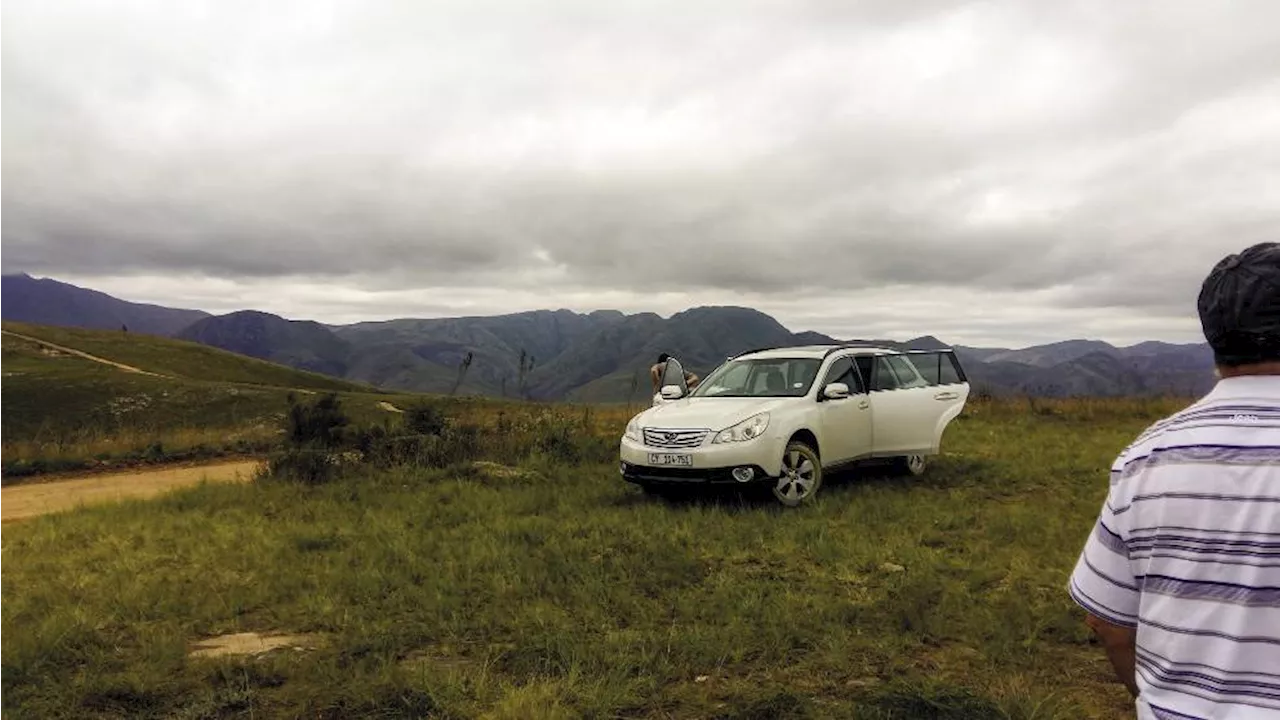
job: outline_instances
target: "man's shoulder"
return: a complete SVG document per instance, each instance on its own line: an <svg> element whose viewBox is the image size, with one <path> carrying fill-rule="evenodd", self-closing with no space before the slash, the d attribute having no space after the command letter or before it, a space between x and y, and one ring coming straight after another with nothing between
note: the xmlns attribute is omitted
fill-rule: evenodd
<svg viewBox="0 0 1280 720"><path fill-rule="evenodd" d="M1202 416L1211 404L1211 400L1206 398L1195 402L1174 413L1163 417L1145 427L1124 449L1117 458L1117 462L1149 450L1165 441L1168 436L1182 427L1188 422Z"/></svg>
<svg viewBox="0 0 1280 720"><path fill-rule="evenodd" d="M1280 398L1248 397L1212 393L1203 398L1145 428L1117 457L1113 466L1113 481L1132 472L1133 466L1157 453L1173 450L1193 451L1198 448L1231 447L1246 432L1251 433L1262 427L1270 427L1280 431Z"/></svg>

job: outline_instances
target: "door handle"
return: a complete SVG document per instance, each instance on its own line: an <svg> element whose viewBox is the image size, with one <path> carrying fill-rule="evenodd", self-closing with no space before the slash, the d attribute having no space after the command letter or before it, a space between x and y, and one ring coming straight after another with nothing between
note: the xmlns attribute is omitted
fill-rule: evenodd
<svg viewBox="0 0 1280 720"><path fill-rule="evenodd" d="M934 399L939 401L954 400L959 396L953 392L941 392L934 395Z"/></svg>
<svg viewBox="0 0 1280 720"><path fill-rule="evenodd" d="M861 400L858 404L859 409L866 409L870 407L869 401L865 400Z"/></svg>

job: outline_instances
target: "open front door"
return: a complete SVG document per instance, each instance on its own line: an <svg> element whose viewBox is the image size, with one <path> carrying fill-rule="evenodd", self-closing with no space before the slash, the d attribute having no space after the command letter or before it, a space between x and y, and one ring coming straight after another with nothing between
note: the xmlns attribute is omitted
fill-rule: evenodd
<svg viewBox="0 0 1280 720"><path fill-rule="evenodd" d="M682 393L681 397L687 396L690 390L687 380L685 371L681 363L676 358L672 357L666 361L662 375L660 389L670 385L674 385L680 388Z"/></svg>

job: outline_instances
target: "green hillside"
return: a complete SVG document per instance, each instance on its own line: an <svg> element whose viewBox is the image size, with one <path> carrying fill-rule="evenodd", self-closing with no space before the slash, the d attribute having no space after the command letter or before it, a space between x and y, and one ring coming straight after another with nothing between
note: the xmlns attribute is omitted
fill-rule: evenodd
<svg viewBox="0 0 1280 720"><path fill-rule="evenodd" d="M319 390L377 391L372 387L253 358L194 342L142 334L46 326L6 321L2 325L4 332L30 337L158 374L178 378Z"/></svg>
<svg viewBox="0 0 1280 720"><path fill-rule="evenodd" d="M5 322L0 358L3 369L3 411L0 415L5 481L52 471L241 454L258 454L278 443L280 423L291 393L299 397L326 391L338 391L354 416L362 420L384 419L392 413L379 404L388 401L402 405L411 399L383 394L365 386L280 366L189 342L115 332L56 328ZM70 349L135 368L138 372L74 354Z"/></svg>

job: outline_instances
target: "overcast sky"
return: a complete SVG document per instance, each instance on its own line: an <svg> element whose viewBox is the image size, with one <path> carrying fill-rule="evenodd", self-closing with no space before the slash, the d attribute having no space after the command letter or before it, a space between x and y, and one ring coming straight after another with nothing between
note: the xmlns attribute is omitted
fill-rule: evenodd
<svg viewBox="0 0 1280 720"><path fill-rule="evenodd" d="M1143 339L1200 340L1194 296L1213 262L1256 241L1280 239L1280 4L1272 0L1195 2L910 2L906 0L443 1L9 0L3 5L3 269L80 283L128 299L222 312L250 307L325 322L566 308L660 312L707 304L749 304L793 327L849 337L936 335L956 343L1018 345L1078 336L1126 343Z"/></svg>

